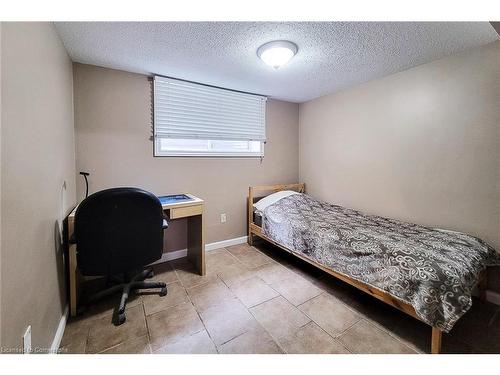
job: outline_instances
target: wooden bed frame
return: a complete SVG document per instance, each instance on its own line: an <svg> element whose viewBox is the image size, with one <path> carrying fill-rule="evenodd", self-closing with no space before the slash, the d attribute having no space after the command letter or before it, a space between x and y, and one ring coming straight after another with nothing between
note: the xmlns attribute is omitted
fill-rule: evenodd
<svg viewBox="0 0 500 375"><path fill-rule="evenodd" d="M253 186L249 187L248 200L248 241L249 245L253 246L253 236L259 237L286 251L308 263L349 284L396 308L417 319L421 320L416 313L414 308L411 305L398 300L387 293L374 288L366 284L339 273L299 254L277 243L265 235L260 227L254 223L253 206L255 199L283 190L294 190L304 194L305 190L305 183L298 183L296 184L287 184L271 185ZM442 332L438 327L432 327L431 346L431 354L439 354L441 350ZM486 271L484 271L478 284L481 301L485 299L487 284ZM266 191L269 194L261 194Z"/></svg>

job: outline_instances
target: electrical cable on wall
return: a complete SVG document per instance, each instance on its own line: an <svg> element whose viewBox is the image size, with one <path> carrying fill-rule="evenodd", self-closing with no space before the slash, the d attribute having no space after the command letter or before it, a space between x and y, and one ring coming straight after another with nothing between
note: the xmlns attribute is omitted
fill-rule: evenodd
<svg viewBox="0 0 500 375"><path fill-rule="evenodd" d="M85 198L89 197L88 196L88 188L89 188L87 176L91 175L87 172L80 171L82 172L78 173L83 176L85 180L86 185L86 189Z"/></svg>

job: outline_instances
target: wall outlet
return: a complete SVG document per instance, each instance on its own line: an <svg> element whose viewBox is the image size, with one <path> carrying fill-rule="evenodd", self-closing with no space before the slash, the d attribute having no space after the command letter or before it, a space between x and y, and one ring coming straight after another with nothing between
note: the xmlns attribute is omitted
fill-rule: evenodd
<svg viewBox="0 0 500 375"><path fill-rule="evenodd" d="M221 223L225 223L227 219L225 212L224 214L223 212L220 216L220 221Z"/></svg>
<svg viewBox="0 0 500 375"><path fill-rule="evenodd" d="M32 352L31 335L32 330L30 326L32 325L28 326L23 336L23 354L29 354Z"/></svg>

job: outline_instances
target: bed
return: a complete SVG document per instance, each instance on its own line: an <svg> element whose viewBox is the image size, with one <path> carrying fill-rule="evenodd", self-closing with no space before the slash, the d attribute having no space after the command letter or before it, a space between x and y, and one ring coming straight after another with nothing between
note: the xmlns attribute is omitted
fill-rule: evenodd
<svg viewBox="0 0 500 375"><path fill-rule="evenodd" d="M480 298L485 299L487 266L500 265L500 258L493 248L480 239L463 233L429 228L373 215L367 215L355 210L317 200L305 194L305 184L288 184L284 185L254 186L249 188L248 203L248 241L251 246L255 235L275 245L384 302L432 326L431 353L440 353L442 332L449 332L455 323L472 305L472 290L478 285Z"/></svg>

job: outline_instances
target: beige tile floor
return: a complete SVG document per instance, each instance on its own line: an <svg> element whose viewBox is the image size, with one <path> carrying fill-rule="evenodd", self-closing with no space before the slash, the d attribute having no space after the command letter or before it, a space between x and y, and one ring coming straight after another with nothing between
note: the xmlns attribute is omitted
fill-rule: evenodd
<svg viewBox="0 0 500 375"><path fill-rule="evenodd" d="M168 283L168 295L162 298L152 291L143 291L133 296L127 306L127 322L117 328L111 321L118 296L91 307L81 316L68 322L61 345L61 352L67 353L427 353L430 348L430 327L337 280L321 271L266 243L261 243L255 247L239 245L213 251L207 253L207 275L203 277L196 274L184 259L156 266L154 279ZM443 353L500 353L500 306L475 300L472 308L456 325L452 332L443 336Z"/></svg>

